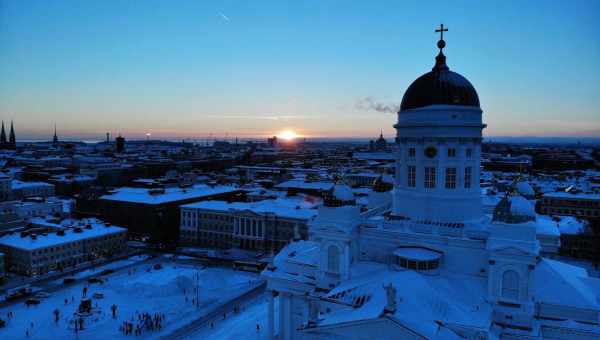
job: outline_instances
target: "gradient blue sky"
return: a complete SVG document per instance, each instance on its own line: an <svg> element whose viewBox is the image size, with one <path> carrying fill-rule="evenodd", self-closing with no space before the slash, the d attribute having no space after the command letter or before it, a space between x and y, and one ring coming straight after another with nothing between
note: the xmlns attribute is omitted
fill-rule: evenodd
<svg viewBox="0 0 600 340"><path fill-rule="evenodd" d="M270 135L289 128L307 136L360 137L377 135L382 127L386 136L392 136L395 114L363 109L357 103L369 96L376 104L398 105L408 84L433 66L438 36L433 31L442 21L448 28L446 53L450 68L466 76L478 90L489 136L600 136L600 1L322 1L50 1L0 0L0 119L15 121L19 138L49 137L56 122L61 136L101 138L106 131L137 139L150 131L154 137L199 138L224 135L245 137Z"/></svg>

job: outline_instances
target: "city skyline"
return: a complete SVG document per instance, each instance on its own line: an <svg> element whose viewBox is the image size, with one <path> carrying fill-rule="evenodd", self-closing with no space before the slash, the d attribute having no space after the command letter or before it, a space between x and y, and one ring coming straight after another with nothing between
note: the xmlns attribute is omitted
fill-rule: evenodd
<svg viewBox="0 0 600 340"><path fill-rule="evenodd" d="M397 108L410 81L433 67L438 35L433 31L442 21L449 29L445 37L449 68L467 76L478 90L487 128L485 136L531 136L596 137L600 135L598 109L600 42L593 36L600 26L595 17L600 5L593 1L514 4L452 4L386 3L366 4L318 3L286 4L270 2L248 4L232 2L203 3L189 2L81 2L58 1L50 3L23 1L0 4L0 75L0 118L7 122L14 120L18 139L50 139L57 124L60 138L102 139L107 131L134 139L150 136L163 139L223 137L260 138L290 131L309 138L375 137L382 128L385 136L392 137Z"/></svg>

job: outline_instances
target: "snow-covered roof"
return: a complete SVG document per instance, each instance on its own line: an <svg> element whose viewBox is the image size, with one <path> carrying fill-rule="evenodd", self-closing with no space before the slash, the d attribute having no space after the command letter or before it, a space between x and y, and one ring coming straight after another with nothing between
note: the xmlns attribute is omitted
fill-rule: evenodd
<svg viewBox="0 0 600 340"><path fill-rule="evenodd" d="M265 269L262 273L263 276L267 277L293 281L313 286L316 280L315 274L320 258L320 246L318 242L301 240L290 243L279 252L273 260L273 264Z"/></svg>
<svg viewBox="0 0 600 340"><path fill-rule="evenodd" d="M81 227L81 232L75 232L75 229L64 229L65 236L61 236L56 233L49 233L46 235L37 234L35 240L29 236L23 237L17 233L0 238L0 245L27 250L34 250L49 247L96 237L119 233L126 232L127 229L120 227L111 225L107 226L103 224L94 223L90 223L91 229Z"/></svg>
<svg viewBox="0 0 600 340"><path fill-rule="evenodd" d="M591 281L599 279L593 279L589 277L586 270L580 267L546 258L542 258L535 268L532 278L532 291L536 301L553 304L593 309L600 309L599 301L600 295L599 286Z"/></svg>
<svg viewBox="0 0 600 340"><path fill-rule="evenodd" d="M359 173L350 173L345 175L345 177L364 177L377 178L381 175L380 174L372 172L361 172Z"/></svg>
<svg viewBox="0 0 600 340"><path fill-rule="evenodd" d="M96 179L92 177L87 175L74 174L76 175L66 174L62 174L60 175L55 175L51 177L51 180L55 181L64 182L73 182L88 181L92 181Z"/></svg>
<svg viewBox="0 0 600 340"><path fill-rule="evenodd" d="M323 191L331 189L333 187L334 183L331 182L315 181L308 182L301 179L293 179L288 181L283 182L275 186L276 188L285 189L294 188L298 189L319 190L323 190Z"/></svg>
<svg viewBox="0 0 600 340"><path fill-rule="evenodd" d="M301 219L310 219L317 215L317 209L312 209L315 205L307 200L287 199L275 199L273 200L265 200L254 202L235 202L231 203L224 201L204 201L182 205L181 208L192 209L197 209L219 211L229 211L233 210L240 211L251 211L258 214L273 214L282 217Z"/></svg>
<svg viewBox="0 0 600 340"><path fill-rule="evenodd" d="M581 199L594 200L600 200L600 194L582 193L578 193L558 192L549 192L544 194L544 197L551 198Z"/></svg>
<svg viewBox="0 0 600 340"><path fill-rule="evenodd" d="M583 221L571 216L560 216L559 220L555 221L551 216L543 215L538 215L537 222L539 231L541 227L542 228L547 229L551 228L554 229L558 229L561 234L571 234L573 235L583 233L585 230L586 222Z"/></svg>
<svg viewBox="0 0 600 340"><path fill-rule="evenodd" d="M205 185L194 185L193 187L185 188L165 188L163 193L153 193L152 189L125 187L117 189L115 193L102 196L101 199L108 200L147 204L160 204L215 195L233 192L239 190L238 188L231 186L217 186L213 187Z"/></svg>
<svg viewBox="0 0 600 340"><path fill-rule="evenodd" d="M283 266L287 260L296 263L302 263L313 266L318 265L320 257L319 258L320 252L319 251L320 247L319 243L312 241L299 240L299 241L292 242L281 250L273 260L273 264L276 266Z"/></svg>
<svg viewBox="0 0 600 340"><path fill-rule="evenodd" d="M536 221L537 234L556 236L560 236L561 232L558 226L558 223L554 221L548 216L542 215L538 215Z"/></svg>
<svg viewBox="0 0 600 340"><path fill-rule="evenodd" d="M464 325L476 328L487 329L491 322L491 306L486 302L487 290L487 282L485 278L473 276L452 274L438 275L424 275L414 271L391 271L382 266L377 266L378 270L367 271L365 274L343 283L328 294L329 298L352 301L355 297L365 296L364 303L358 307L345 307L321 314L318 326L332 325L341 323L379 318L382 314L387 301L386 292L382 286L392 284L396 289L396 311L391 316L407 327L428 338L435 338L440 327L438 322Z"/></svg>
<svg viewBox="0 0 600 340"><path fill-rule="evenodd" d="M403 247L399 248L393 252L394 255L403 258L418 261L429 261L436 260L441 258L441 253L423 248L415 247Z"/></svg>
<svg viewBox="0 0 600 340"><path fill-rule="evenodd" d="M55 186L49 183L37 181L31 182L26 182L18 180L13 180L11 184L13 189L19 189L37 187L52 187Z"/></svg>
<svg viewBox="0 0 600 340"><path fill-rule="evenodd" d="M392 153L382 152L354 152L353 154L353 158L359 160L393 160L395 159L393 154Z"/></svg>

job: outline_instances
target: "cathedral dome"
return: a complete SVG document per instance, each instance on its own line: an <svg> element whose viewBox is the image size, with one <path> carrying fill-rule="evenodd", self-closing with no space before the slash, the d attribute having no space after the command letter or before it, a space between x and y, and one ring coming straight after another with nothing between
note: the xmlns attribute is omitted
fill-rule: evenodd
<svg viewBox="0 0 600 340"><path fill-rule="evenodd" d="M493 221L498 221L511 224L518 224L536 220L536 215L534 207L532 203L522 196L518 194L507 194L497 205L494 210Z"/></svg>
<svg viewBox="0 0 600 340"><path fill-rule="evenodd" d="M526 198L534 198L535 196L535 192L531 185L526 181L520 181L516 183L516 190L518 193Z"/></svg>
<svg viewBox="0 0 600 340"><path fill-rule="evenodd" d="M455 72L450 71L446 63L446 57L441 51L436 58L436 63L431 72L426 73L418 78L409 86L404 95L401 104L400 111L404 111L434 105L454 105L478 107L480 106L478 95L472 84L463 76Z"/></svg>
<svg viewBox="0 0 600 340"><path fill-rule="evenodd" d="M345 205L354 205L355 202L354 195L350 187L344 184L335 184L332 188L325 193L324 198L324 202L325 206L332 207L337 207Z"/></svg>

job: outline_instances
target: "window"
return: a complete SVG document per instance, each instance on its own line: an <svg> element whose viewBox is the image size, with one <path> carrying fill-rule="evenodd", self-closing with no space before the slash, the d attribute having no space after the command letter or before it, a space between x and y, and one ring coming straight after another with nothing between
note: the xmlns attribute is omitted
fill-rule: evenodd
<svg viewBox="0 0 600 340"><path fill-rule="evenodd" d="M471 177L472 169L471 167L467 167L463 170L465 170L464 175L464 188L471 188Z"/></svg>
<svg viewBox="0 0 600 340"><path fill-rule="evenodd" d="M471 159L472 157L472 150L473 149L470 148L466 149L466 157L467 159Z"/></svg>
<svg viewBox="0 0 600 340"><path fill-rule="evenodd" d="M503 273L502 280L502 297L515 300L519 298L519 277L516 271L512 270L508 270Z"/></svg>
<svg viewBox="0 0 600 340"><path fill-rule="evenodd" d="M449 189L453 189L456 188L456 168L446 168L445 179L445 187Z"/></svg>
<svg viewBox="0 0 600 340"><path fill-rule="evenodd" d="M328 271L334 273L339 273L339 268L340 258L339 249L335 246L331 245L328 249Z"/></svg>
<svg viewBox="0 0 600 340"><path fill-rule="evenodd" d="M416 150L413 146L413 148L409 148L409 158L414 159L416 156Z"/></svg>
<svg viewBox="0 0 600 340"><path fill-rule="evenodd" d="M416 187L416 166L408 166L408 170L407 175L408 175L407 180L408 178L408 184L407 182L408 187Z"/></svg>
<svg viewBox="0 0 600 340"><path fill-rule="evenodd" d="M450 149L447 149L447 153L448 157L456 157L456 149L452 148L448 148Z"/></svg>
<svg viewBox="0 0 600 340"><path fill-rule="evenodd" d="M425 173L424 184L425 188L435 188L436 184L436 168L434 167L425 167Z"/></svg>

